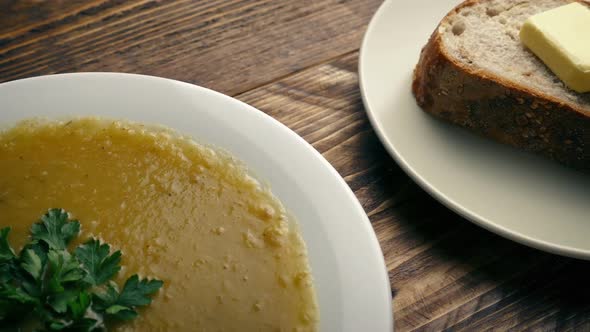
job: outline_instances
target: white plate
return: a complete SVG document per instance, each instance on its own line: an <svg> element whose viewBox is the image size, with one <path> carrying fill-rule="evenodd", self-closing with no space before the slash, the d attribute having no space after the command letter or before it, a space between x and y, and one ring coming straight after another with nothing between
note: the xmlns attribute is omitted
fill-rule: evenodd
<svg viewBox="0 0 590 332"><path fill-rule="evenodd" d="M590 259L590 177L539 157L481 138L462 129L436 120L419 109L411 93L412 71L418 60L420 51L439 22L459 1L453 0L421 0L405 1L387 0L380 8L370 24L362 44L359 66L361 89L368 115L382 142L403 169L420 185L438 200L473 222L505 237L542 250L583 259Z"/></svg>
<svg viewBox="0 0 590 332"><path fill-rule="evenodd" d="M148 76L108 73L86 73L46 76L0 84L0 124L11 124L20 119L38 116L96 115L164 125L195 137L197 141L210 143L229 151L242 160L263 180L267 180L275 194L297 218L308 248L312 272L319 298L321 331L391 331L393 323L389 282L382 253L374 232L365 213L353 193L339 175L323 157L301 138L282 124L263 113L235 99L207 89L181 82Z"/></svg>

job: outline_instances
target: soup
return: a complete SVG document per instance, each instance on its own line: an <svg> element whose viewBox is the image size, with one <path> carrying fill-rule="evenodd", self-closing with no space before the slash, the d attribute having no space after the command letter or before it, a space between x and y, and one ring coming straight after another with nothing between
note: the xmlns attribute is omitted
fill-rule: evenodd
<svg viewBox="0 0 590 332"><path fill-rule="evenodd" d="M318 312L305 246L294 221L270 191L249 175L245 167L226 153L193 142L165 129L157 129L127 122L83 118L69 121L26 121L0 135L0 227L12 226L10 241L17 251L26 242L31 224L50 208L63 208L81 221L82 232L78 243L90 237L98 237L123 253L122 268L115 280L120 284L134 273L164 280L164 286L155 296L151 305L140 311L140 316L127 323L109 327L116 331L313 331L317 330Z"/></svg>

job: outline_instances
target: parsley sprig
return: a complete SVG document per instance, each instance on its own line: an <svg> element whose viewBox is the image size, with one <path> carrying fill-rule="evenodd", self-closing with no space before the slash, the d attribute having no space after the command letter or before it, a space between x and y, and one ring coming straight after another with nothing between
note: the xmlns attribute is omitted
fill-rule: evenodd
<svg viewBox="0 0 590 332"><path fill-rule="evenodd" d="M104 331L106 320L130 320L138 315L136 308L151 304L151 296L162 287L163 282L155 279L143 279L134 274L127 280L120 291L111 279L120 271L121 251L111 253L110 246L95 239L91 239L69 252L67 247L71 240L78 236L80 231L80 221L70 219L68 213L61 209L50 209L40 220L31 227L31 239L17 255L8 242L10 227L0 229L0 326L18 326L24 320L38 320L38 328L45 331Z"/></svg>

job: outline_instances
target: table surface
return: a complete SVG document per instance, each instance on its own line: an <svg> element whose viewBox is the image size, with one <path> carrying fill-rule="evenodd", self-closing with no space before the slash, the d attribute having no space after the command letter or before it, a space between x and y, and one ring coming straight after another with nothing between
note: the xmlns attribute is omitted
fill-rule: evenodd
<svg viewBox="0 0 590 332"><path fill-rule="evenodd" d="M382 147L367 119L359 92L357 68L359 47L368 22L382 0L204 0L200 1L96 0L0 0L0 81L64 72L106 71L148 74L189 82L217 90L257 107L288 126L310 143L335 167L355 193L370 218L384 254L392 289L396 331L433 330L483 330L492 327L499 330L573 330L590 329L590 287L584 287L590 263L548 254L514 243L481 229L447 209L424 192L403 172Z"/></svg>

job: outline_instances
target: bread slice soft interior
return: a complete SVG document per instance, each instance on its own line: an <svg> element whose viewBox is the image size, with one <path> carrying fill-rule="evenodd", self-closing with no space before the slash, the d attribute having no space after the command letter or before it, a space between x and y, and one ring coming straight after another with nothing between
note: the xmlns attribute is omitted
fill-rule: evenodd
<svg viewBox="0 0 590 332"><path fill-rule="evenodd" d="M543 94L557 102L567 103L586 112L590 112L590 93L581 94L567 88L559 78L555 75L531 52L522 44L519 38L519 32L522 25L527 18L541 12L570 3L572 0L535 0L525 1L503 0L481 0L479 1L469 1L457 11L447 16L441 23L439 30L441 37L441 46L449 55L466 67L479 72L483 75L493 75L512 82L534 94ZM580 31L581 35L589 35L590 31ZM580 42L583 42L587 38L581 38Z"/></svg>

